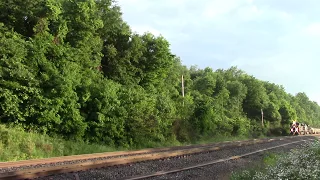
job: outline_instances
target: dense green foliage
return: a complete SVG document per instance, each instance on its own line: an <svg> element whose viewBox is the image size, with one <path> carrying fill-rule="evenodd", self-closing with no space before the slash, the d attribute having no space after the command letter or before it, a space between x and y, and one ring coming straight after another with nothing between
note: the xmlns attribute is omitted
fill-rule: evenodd
<svg viewBox="0 0 320 180"><path fill-rule="evenodd" d="M285 92L282 86L259 80L234 67L226 70L220 69L214 71L210 68L200 69L182 65L180 59L171 53L169 43L164 37L151 35L151 33L139 34L132 32L129 26L122 20L120 8L110 0L13 0L0 2L0 123L21 125L27 130L32 129L52 135L60 135L65 138L125 147L137 147L148 142L166 142L173 141L188 142L211 136L258 136L270 133L284 134L288 128L288 124L294 119L314 125L320 124L320 108L317 103L310 101L305 92L293 96ZM182 97L181 82L181 74L185 78L185 97ZM261 108L264 112L264 126L261 125Z"/></svg>

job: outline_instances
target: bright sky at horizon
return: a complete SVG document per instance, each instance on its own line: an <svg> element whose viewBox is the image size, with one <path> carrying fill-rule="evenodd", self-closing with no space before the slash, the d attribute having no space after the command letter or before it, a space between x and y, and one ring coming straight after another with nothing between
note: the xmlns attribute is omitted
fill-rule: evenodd
<svg viewBox="0 0 320 180"><path fill-rule="evenodd" d="M222 68L226 69L232 66L236 66L259 79L285 86L286 91L294 95L299 92L305 92L311 100L320 103L320 85L317 81L317 77L320 77L320 61L316 61L320 55L319 47L320 43L320 12L318 8L320 4L320 0L200 0L117 0L123 12L123 18L135 32L142 33L148 31L156 35L162 34L170 42L172 52L181 58L183 65L196 65L201 68L210 67L214 69Z"/></svg>

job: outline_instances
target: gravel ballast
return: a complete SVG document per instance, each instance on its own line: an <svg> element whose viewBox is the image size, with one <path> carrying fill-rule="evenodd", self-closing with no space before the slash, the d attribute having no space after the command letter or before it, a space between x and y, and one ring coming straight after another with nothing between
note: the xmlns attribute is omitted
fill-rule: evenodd
<svg viewBox="0 0 320 180"><path fill-rule="evenodd" d="M125 165L89 170L76 173L80 180L91 179L89 180L98 179L124 179L127 177L150 174L160 171L166 171L195 165L221 159L244 154L266 148L296 141L311 139L307 136L300 136L293 138L286 138L280 141L273 141L266 143L260 143L252 145L247 145L236 147L223 149L205 153L195 154L187 156L173 158L160 160L141 162L129 165ZM176 173L169 174L157 177L149 178L150 179L222 179L227 178L227 175L231 173L232 170L236 170L242 167L247 167L261 160L264 152L262 152L235 160L231 160L224 162ZM286 152L293 148L297 148L305 142L302 142L293 144L270 150L267 152ZM74 174L70 173L62 174L41 178L38 179L75 179Z"/></svg>
<svg viewBox="0 0 320 180"><path fill-rule="evenodd" d="M148 178L148 180L157 180L178 179L189 180L193 179L202 180L209 180L216 179L220 180L229 179L230 176L232 172L243 170L249 168L251 168L261 166L261 162L263 157L265 153L284 153L289 151L292 149L301 147L301 144L297 145L298 144L293 144L287 146L266 151L262 153L259 153L248 156L234 160L231 160L220 163L193 169L176 173L170 174L165 175L152 178Z"/></svg>

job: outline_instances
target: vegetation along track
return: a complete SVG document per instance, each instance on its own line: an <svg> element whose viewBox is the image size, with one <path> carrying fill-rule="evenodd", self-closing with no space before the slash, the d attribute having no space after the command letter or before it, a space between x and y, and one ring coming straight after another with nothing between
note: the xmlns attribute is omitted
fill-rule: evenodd
<svg viewBox="0 0 320 180"><path fill-rule="evenodd" d="M241 141L229 141L217 143L207 144L202 144L182 146L178 146L163 148L155 148L145 149L133 151L122 151L101 153L87 154L68 156L57 157L41 159L26 160L9 162L0 162L0 173L10 172L18 170L27 169L31 169L43 167L48 167L64 165L73 164L77 164L86 162L99 161L110 159L125 157L143 155L154 153L167 152L178 150L199 149L208 150L212 149L215 150L219 147L220 148L227 148L236 145L248 144L257 143L261 143L267 141L274 140L269 138L264 139L257 139Z"/></svg>
<svg viewBox="0 0 320 180"><path fill-rule="evenodd" d="M273 141L278 141L281 143L276 146L270 147L236 156L227 157L202 164L200 164L168 171L153 173L146 176L138 176L132 179L137 179L186 170L192 168L220 162L249 155L253 153L257 153L262 151L308 140L314 139L313 137L309 136L301 140L293 141L294 137L271 138L242 141L219 143L203 145L197 145L177 147L148 149L135 151L128 151L104 153L85 155L81 155L62 157L26 161L8 162L0 163L0 179L28 179L57 174L73 172L111 166L122 165L138 162L143 162L162 159L188 157L186 156L217 151L223 151L229 149L233 149L244 145L249 146L253 146L259 144L266 144ZM283 144L281 140L291 141Z"/></svg>

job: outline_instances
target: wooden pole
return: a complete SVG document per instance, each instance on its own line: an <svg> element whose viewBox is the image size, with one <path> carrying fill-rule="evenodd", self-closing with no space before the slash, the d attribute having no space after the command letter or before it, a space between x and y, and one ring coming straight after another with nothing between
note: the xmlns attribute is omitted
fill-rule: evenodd
<svg viewBox="0 0 320 180"><path fill-rule="evenodd" d="M183 74L181 79L182 81L182 94L183 100L184 98L184 79ZM184 105L184 100L183 101L183 107Z"/></svg>
<svg viewBox="0 0 320 180"><path fill-rule="evenodd" d="M264 123L263 114L263 110L261 108L261 115L262 123L262 127L264 127Z"/></svg>

